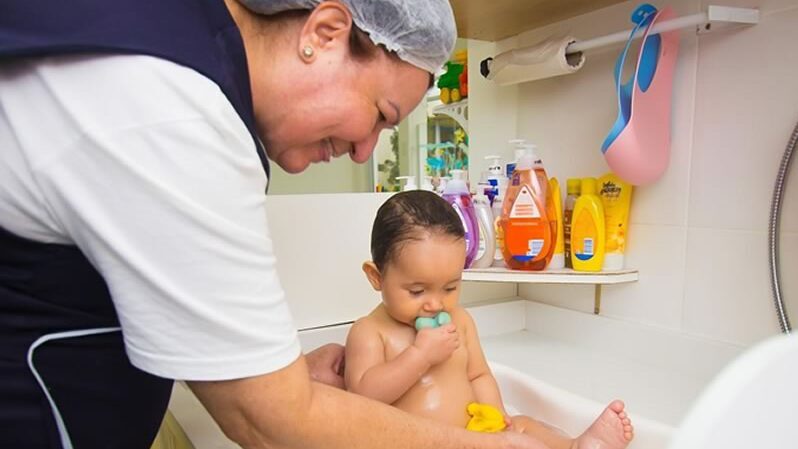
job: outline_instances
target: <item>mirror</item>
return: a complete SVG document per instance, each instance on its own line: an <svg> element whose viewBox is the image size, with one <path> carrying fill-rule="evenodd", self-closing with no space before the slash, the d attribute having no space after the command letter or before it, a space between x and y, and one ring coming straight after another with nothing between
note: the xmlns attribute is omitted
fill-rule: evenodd
<svg viewBox="0 0 798 449"><path fill-rule="evenodd" d="M335 159L326 164L311 164L304 172L297 174L286 173L276 163L271 163L271 177L269 185L269 194L296 194L395 191L400 190L403 183L397 176L415 176L417 185L421 185L425 176L430 176L429 180L437 186L439 176L447 177L451 169L468 169L467 100L455 101L459 96L446 92L444 96L450 104L444 104L441 100L441 90L436 86L427 92L425 99L395 129L387 129L382 132L372 157L365 164L355 164L346 156ZM454 53L462 55L467 51L468 41L458 38ZM436 76L436 80L446 76L447 70L441 70ZM457 82L457 77L449 75L448 79Z"/></svg>

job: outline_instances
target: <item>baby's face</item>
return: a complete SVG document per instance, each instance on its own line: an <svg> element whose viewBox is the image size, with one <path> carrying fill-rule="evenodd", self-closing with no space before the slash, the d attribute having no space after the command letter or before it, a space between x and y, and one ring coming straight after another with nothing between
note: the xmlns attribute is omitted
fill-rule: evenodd
<svg viewBox="0 0 798 449"><path fill-rule="evenodd" d="M412 240L405 242L400 250L386 266L382 274L382 298L387 311L395 320L413 326L417 316L432 317L441 311L450 311L457 303L459 297L462 271L466 256L465 241L461 238L441 234L427 235L421 240Z"/></svg>

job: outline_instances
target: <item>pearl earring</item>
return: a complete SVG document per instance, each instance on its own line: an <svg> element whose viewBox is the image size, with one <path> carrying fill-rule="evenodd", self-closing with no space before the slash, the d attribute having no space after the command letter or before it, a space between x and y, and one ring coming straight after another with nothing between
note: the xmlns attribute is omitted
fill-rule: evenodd
<svg viewBox="0 0 798 449"><path fill-rule="evenodd" d="M308 58L312 56L314 52L312 47L310 45L306 45L303 49L302 51L303 55L304 56Z"/></svg>

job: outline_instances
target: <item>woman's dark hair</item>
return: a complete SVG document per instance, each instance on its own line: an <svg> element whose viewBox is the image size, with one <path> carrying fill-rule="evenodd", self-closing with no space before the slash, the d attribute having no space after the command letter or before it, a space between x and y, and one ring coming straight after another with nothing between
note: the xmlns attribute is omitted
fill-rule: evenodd
<svg viewBox="0 0 798 449"><path fill-rule="evenodd" d="M371 233L371 250L372 260L381 272L384 266L396 256L405 242L422 239L424 235L434 233L451 236L455 238L464 239L465 233L462 222L456 211L449 203L433 192L420 190L397 193L387 200L378 210Z"/></svg>

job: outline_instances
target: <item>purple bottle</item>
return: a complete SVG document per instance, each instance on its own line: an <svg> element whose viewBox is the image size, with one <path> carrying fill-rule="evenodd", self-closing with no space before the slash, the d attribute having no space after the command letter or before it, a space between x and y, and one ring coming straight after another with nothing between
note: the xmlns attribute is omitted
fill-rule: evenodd
<svg viewBox="0 0 798 449"><path fill-rule="evenodd" d="M466 258L464 268L469 268L477 255L479 243L479 232L476 214L469 190L464 179L465 175L465 170L451 170L452 179L447 183L442 195L443 199L452 205L459 216L465 229L466 251Z"/></svg>

